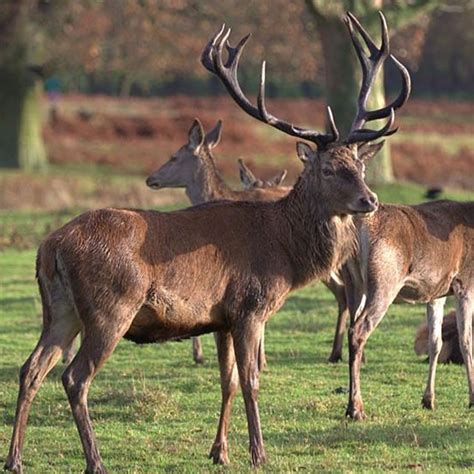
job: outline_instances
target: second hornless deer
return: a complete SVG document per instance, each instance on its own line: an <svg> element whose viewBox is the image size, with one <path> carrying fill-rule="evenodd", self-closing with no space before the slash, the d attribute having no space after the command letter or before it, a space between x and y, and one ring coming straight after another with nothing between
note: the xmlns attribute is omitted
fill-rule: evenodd
<svg viewBox="0 0 474 474"><path fill-rule="evenodd" d="M443 343L439 354L438 361L442 363L448 363L463 364L464 362L460 347L458 330L455 311L452 311L443 318L441 334L442 332L442 341ZM430 337L428 324L425 322L419 326L416 334L414 346L415 353L418 355L429 354ZM474 316L471 323L474 325Z"/></svg>
<svg viewBox="0 0 474 474"><path fill-rule="evenodd" d="M429 332L430 365L427 385L422 401L424 408L434 408L434 386L436 366L442 343L441 329L446 296L454 294L457 304L457 321L461 349L466 367L469 390L469 405L474 406L474 376L472 360L472 316L474 308L474 202L434 201L416 206L381 205L378 211L367 218L357 220L358 251L354 259L350 259L342 270L351 322L349 332L350 391L346 414L355 419L363 419L365 415L360 389L360 369L363 352L367 339L380 322L392 302L426 303ZM346 22L363 70L363 83L378 65L376 56L378 49L356 18L349 14ZM351 126L359 128L364 122L364 108L368 93L362 89L359 98L359 113ZM363 38L370 53L370 57L365 56L357 36L354 32L354 26Z"/></svg>
<svg viewBox="0 0 474 474"><path fill-rule="evenodd" d="M291 188L289 187L281 187L280 185L284 180L287 174L287 169L283 170L272 178L265 180L266 179L257 178L253 173L248 167L243 160L239 158L238 160L239 168L239 173L241 182L245 190L265 189L269 189L273 188L283 190L285 190L287 194Z"/></svg>
<svg viewBox="0 0 474 474"><path fill-rule="evenodd" d="M396 61L405 85L398 98L390 105L365 116L365 121L388 117L387 125L377 131L353 127L346 138L341 139L329 108L330 131L326 133L300 128L270 115L264 106L264 76L256 108L243 94L237 82L236 69L246 39L233 49L227 42L230 32L223 28L207 46L202 59L205 66L220 77L235 100L252 116L288 134L313 142L317 149L298 143L298 153L306 155L309 162L292 190L286 197L274 202L217 201L174 212L104 209L84 213L51 234L41 243L37 257L37 275L43 310L43 329L37 345L20 371L20 384L13 433L5 468L17 472L22 471L21 454L31 404L45 377L58 361L62 351L84 327L84 336L79 351L61 377L80 436L89 473L106 473L97 445L88 409L87 396L93 379L123 337L138 343L151 343L216 332L223 398L218 434L210 455L215 463L228 462L227 447L228 412L237 387L237 372L242 390L247 417L252 465L260 465L266 460L258 407L260 342L265 323L282 305L290 292L337 270L356 250L354 215L370 214L378 208L377 197L364 182L365 156L359 154L359 145L391 133L395 109L403 105L409 94L408 72ZM383 21L383 46L379 56L388 57L388 31ZM230 54L225 64L222 59L224 44Z"/></svg>
<svg viewBox="0 0 474 474"><path fill-rule="evenodd" d="M212 150L220 143L222 130L222 122L218 121L215 127L205 135L201 122L196 117L188 133L188 143L184 145L172 155L170 159L148 177L146 181L147 185L153 189L178 188L185 188L186 194L193 205L219 200L248 201L267 201L276 200L288 194L290 187L277 187L285 177L286 171L266 182L254 178L251 185L246 181L244 191L237 191L230 188L223 179L216 165ZM193 360L197 363L202 363L204 359L202 347L199 337L192 337ZM260 354L262 368L266 365L262 338L262 350ZM240 159L241 177L243 164Z"/></svg>

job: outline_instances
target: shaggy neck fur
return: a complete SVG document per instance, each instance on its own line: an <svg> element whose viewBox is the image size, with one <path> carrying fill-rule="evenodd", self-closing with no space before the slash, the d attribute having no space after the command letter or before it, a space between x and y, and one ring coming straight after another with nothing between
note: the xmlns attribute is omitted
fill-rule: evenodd
<svg viewBox="0 0 474 474"><path fill-rule="evenodd" d="M338 216L331 213L324 199L317 190L320 186L312 186L311 180L300 177L292 192L278 203L286 222L286 229L289 234L287 251L292 261L295 274L294 287L299 287L315 279L328 278L332 272L338 270L348 258L354 254L357 248L357 237L353 218L349 215Z"/></svg>
<svg viewBox="0 0 474 474"><path fill-rule="evenodd" d="M195 175L192 183L186 189L186 193L193 205L200 204L206 202L227 199L231 199L233 191L227 186L215 164L214 160L211 154L208 150L203 150L200 160L200 165Z"/></svg>

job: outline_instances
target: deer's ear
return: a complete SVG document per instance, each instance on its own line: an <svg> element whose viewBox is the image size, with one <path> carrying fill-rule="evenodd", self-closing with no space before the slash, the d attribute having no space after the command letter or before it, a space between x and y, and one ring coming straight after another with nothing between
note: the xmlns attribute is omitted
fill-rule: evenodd
<svg viewBox="0 0 474 474"><path fill-rule="evenodd" d="M285 169L282 171L274 177L267 181L272 186L278 186L282 183L285 178L287 174L287 170Z"/></svg>
<svg viewBox="0 0 474 474"><path fill-rule="evenodd" d="M365 162L369 160L375 156L382 148L385 142L383 139L382 141L375 143L370 143L372 142L365 143L358 148L358 153L359 159L360 159Z"/></svg>
<svg viewBox="0 0 474 474"><path fill-rule="evenodd" d="M199 119L195 118L193 123L188 133L189 146L195 151L198 151L202 145L204 141L204 131L201 123Z"/></svg>
<svg viewBox="0 0 474 474"><path fill-rule="evenodd" d="M222 121L220 120L219 119L217 123L212 130L207 133L205 137L204 142L209 149L212 149L218 145L220 141L221 137L222 125Z"/></svg>
<svg viewBox="0 0 474 474"><path fill-rule="evenodd" d="M306 164L312 160L314 156L314 152L311 147L307 144L303 142L297 142L296 145L297 154L299 158L303 163L304 164Z"/></svg>
<svg viewBox="0 0 474 474"><path fill-rule="evenodd" d="M247 189L251 188L253 184L257 181L257 179L252 172L246 165L242 159L238 159L240 179L245 189Z"/></svg>

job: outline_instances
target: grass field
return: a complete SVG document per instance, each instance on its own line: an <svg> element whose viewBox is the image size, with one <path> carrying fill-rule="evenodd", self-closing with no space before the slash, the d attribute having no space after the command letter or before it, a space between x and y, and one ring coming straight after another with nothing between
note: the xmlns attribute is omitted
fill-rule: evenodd
<svg viewBox="0 0 474 474"><path fill-rule="evenodd" d="M428 366L412 352L415 329L425 317L423 306L394 305L369 341L366 352L367 361L362 372L362 386L368 419L360 424L344 418L347 395L347 364L327 364L337 309L333 297L322 285L314 285L292 295L282 309L267 325L266 349L269 366L261 379L260 408L264 437L269 460L263 472L317 471L358 472L426 470L432 472L474 470L474 411L467 408L468 396L464 366L442 365L438 369L437 409L431 412L421 409L421 402ZM220 404L219 376L212 336L204 336L206 364L197 368L192 361L190 341L140 347L124 340L95 380L90 391L89 404L104 462L111 472L149 473L164 472L249 472L248 440L245 416L241 395L236 399L230 434L231 465L227 468L214 467L207 458L215 432ZM35 245L45 232L70 218L74 211L58 213L18 212L0 215L2 224L1 239L10 243L0 253L0 408L2 417L0 427L0 456L6 458L16 402L18 370L37 342L41 323L39 298L34 277ZM80 443L60 379L63 368L59 363L47 379L34 402L29 422L23 459L26 472L79 472L85 467ZM422 198L422 187L397 185L377 190L383 201L419 202ZM19 235L32 235L17 245L8 233L12 229ZM461 199L473 199L472 193L459 193L452 196Z"/></svg>

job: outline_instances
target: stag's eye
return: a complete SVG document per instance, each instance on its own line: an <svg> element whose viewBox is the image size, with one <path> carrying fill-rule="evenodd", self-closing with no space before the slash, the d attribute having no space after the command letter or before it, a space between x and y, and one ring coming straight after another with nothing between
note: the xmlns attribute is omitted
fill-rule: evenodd
<svg viewBox="0 0 474 474"><path fill-rule="evenodd" d="M175 162L177 159L177 157L176 156L172 156L169 161L171 162Z"/></svg>
<svg viewBox="0 0 474 474"><path fill-rule="evenodd" d="M324 168L322 171L322 173L323 177L328 178L334 176L334 174L335 174L333 170L328 168Z"/></svg>

